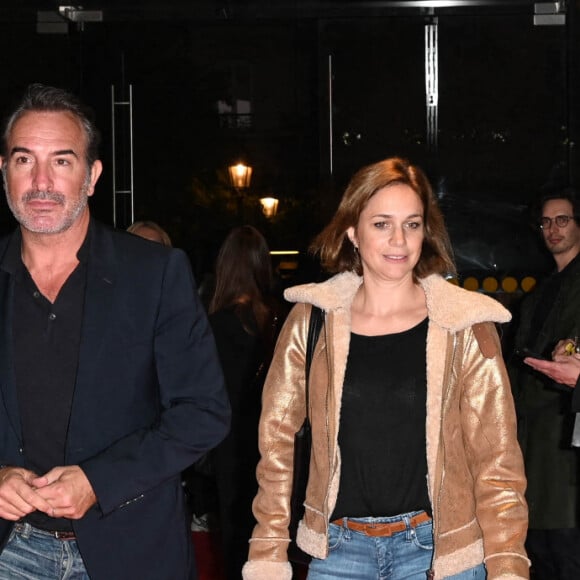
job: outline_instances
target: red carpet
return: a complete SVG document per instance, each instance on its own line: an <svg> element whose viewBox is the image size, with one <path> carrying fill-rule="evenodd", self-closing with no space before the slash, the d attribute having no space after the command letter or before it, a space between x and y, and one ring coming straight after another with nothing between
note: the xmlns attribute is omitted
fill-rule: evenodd
<svg viewBox="0 0 580 580"><path fill-rule="evenodd" d="M221 558L219 537L215 533L205 532L192 532L193 543L198 575L198 580L224 580L223 569L221 563Z"/></svg>
<svg viewBox="0 0 580 580"><path fill-rule="evenodd" d="M198 580L224 580L223 570L221 558L219 537L217 534L208 532L192 532L192 538L193 542L198 574ZM294 580L306 580L307 568L301 568L295 572Z"/></svg>

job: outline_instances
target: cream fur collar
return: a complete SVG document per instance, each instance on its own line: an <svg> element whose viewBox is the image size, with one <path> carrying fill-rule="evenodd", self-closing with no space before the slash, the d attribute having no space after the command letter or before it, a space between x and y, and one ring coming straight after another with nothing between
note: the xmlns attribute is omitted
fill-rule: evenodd
<svg viewBox="0 0 580 580"><path fill-rule="evenodd" d="M497 301L483 294L463 289L448 282L441 275L433 274L420 280L426 295L428 313L430 320L453 332L462 330L477 323L489 321L500 323L508 322L511 318L510 312ZM288 288L283 294L288 301L309 303L319 307L326 311L345 309L349 308L362 281L361 277L352 272L343 272L321 283L310 283Z"/></svg>

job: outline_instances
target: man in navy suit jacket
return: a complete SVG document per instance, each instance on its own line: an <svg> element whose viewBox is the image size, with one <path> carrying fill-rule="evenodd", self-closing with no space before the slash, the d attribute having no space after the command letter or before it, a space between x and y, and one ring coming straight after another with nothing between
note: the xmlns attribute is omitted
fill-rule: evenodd
<svg viewBox="0 0 580 580"><path fill-rule="evenodd" d="M83 105L67 91L33 84L6 125L0 161L8 205L21 227L0 242L0 548L0 578L71 579L114 580L190 580L196 577L180 472L225 437L229 427L229 405L211 332L197 294L186 254L98 224L89 215L88 202L103 167L97 157L98 135Z"/></svg>

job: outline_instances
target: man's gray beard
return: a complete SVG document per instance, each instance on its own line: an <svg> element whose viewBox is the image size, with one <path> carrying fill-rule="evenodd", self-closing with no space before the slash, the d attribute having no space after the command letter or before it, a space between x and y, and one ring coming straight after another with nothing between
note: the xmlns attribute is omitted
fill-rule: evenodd
<svg viewBox="0 0 580 580"><path fill-rule="evenodd" d="M69 215L66 215L63 223L59 224L57 228L45 228L33 226L26 217L19 212L12 202L9 193L6 174L6 170L2 168L3 182L7 203L13 215L19 224L30 232L45 234L54 234L61 233L69 229L76 221L88 205L88 197L87 192L90 188L91 180L90 172L88 172L81 187L79 199ZM28 191L23 197L23 201L30 201L34 199L48 199L64 206L65 196L61 193L57 192L35 191Z"/></svg>

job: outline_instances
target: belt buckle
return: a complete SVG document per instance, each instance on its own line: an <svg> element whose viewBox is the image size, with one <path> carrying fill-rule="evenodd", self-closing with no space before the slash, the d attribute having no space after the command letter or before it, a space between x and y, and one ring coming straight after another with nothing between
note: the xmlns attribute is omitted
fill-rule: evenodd
<svg viewBox="0 0 580 580"><path fill-rule="evenodd" d="M76 538L74 532L68 531L54 531L53 534L56 539L63 540L75 540Z"/></svg>

